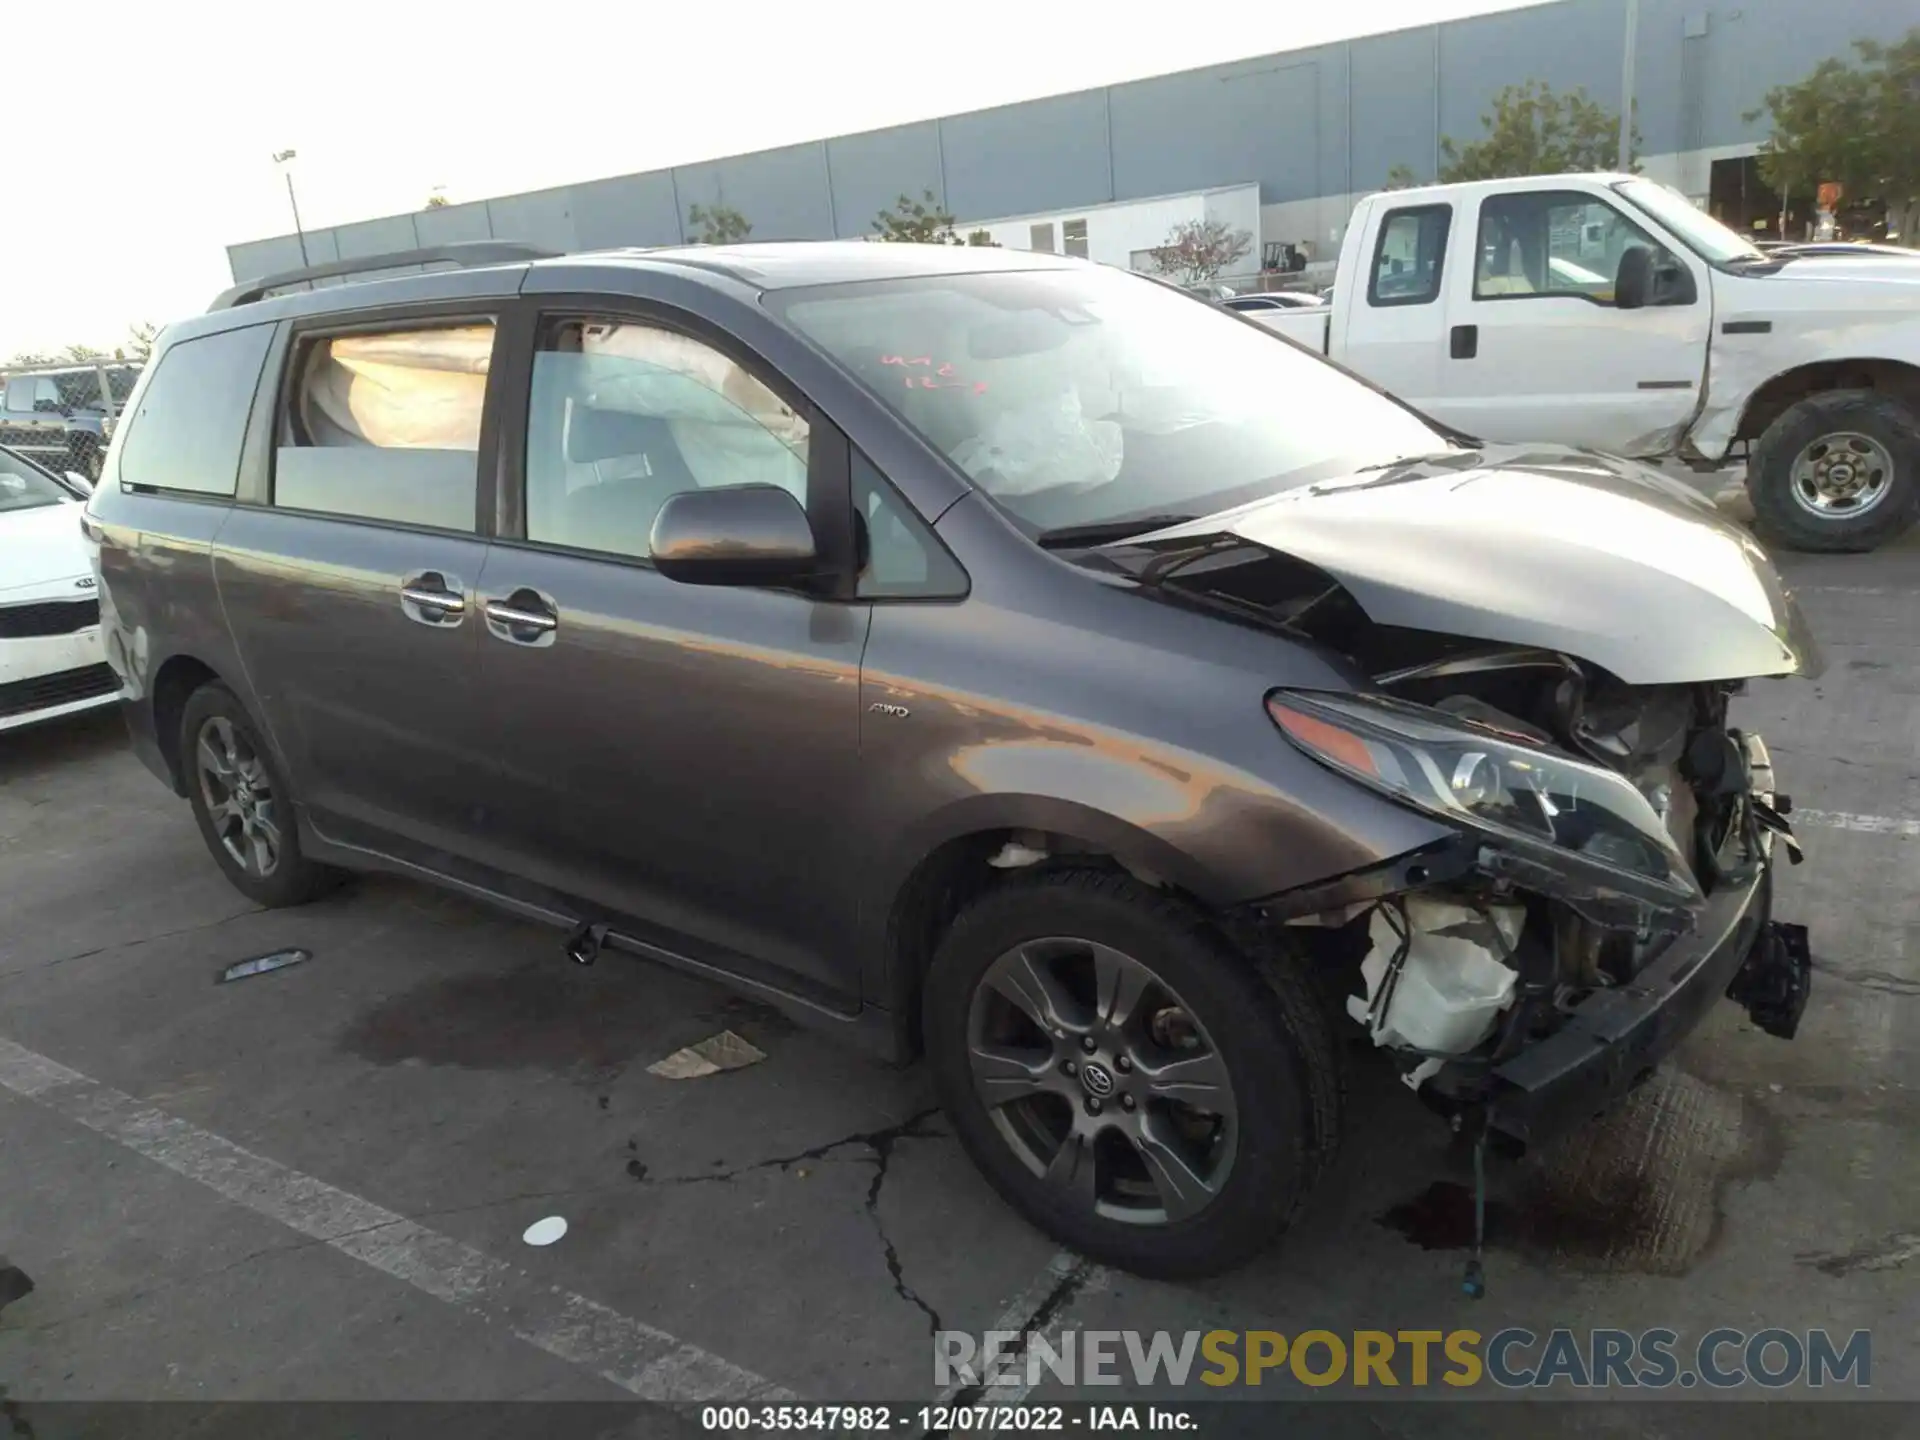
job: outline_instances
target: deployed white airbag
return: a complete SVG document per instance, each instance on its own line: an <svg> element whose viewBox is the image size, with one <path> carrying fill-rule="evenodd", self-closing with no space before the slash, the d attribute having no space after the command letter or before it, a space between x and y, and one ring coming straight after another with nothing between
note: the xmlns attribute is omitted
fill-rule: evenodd
<svg viewBox="0 0 1920 1440"><path fill-rule="evenodd" d="M1368 1031L1376 1045L1442 1055L1457 1055L1472 1049L1492 1033L1499 1015L1512 1000L1518 974L1501 957L1512 952L1524 922L1524 908L1513 904L1477 908L1428 898L1410 897L1374 908L1369 930L1372 946L1361 967L1368 994L1347 998L1348 1013ZM1392 963L1404 945L1406 954L1397 967Z"/></svg>

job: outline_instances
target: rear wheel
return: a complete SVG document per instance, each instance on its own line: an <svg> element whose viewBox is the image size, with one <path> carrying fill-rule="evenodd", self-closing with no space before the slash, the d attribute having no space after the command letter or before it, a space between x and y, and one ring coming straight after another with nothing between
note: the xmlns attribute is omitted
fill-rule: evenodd
<svg viewBox="0 0 1920 1440"><path fill-rule="evenodd" d="M1001 1195L1041 1229L1094 1258L1146 1275L1173 1278L1215 1274L1249 1259L1278 1237L1302 1203L1337 1126L1338 1080L1326 1019L1297 970L1278 966L1264 976L1256 959L1233 952L1194 911L1117 874L1087 871L1035 875L989 893L960 916L939 948L926 984L923 1023L928 1056L941 1099L969 1153Z"/></svg>
<svg viewBox="0 0 1920 1440"><path fill-rule="evenodd" d="M189 697L183 710L179 752L192 808L207 846L231 883L249 898L270 909L304 903L332 888L341 878L339 871L306 859L301 850L291 791L243 706L230 690L216 682L202 686Z"/></svg>
<svg viewBox="0 0 1920 1440"><path fill-rule="evenodd" d="M1907 531L1920 511L1920 419L1892 395L1868 390L1843 390L1811 395L1779 415L1753 446L1747 486L1762 537L1796 550L1822 552L1868 552Z"/></svg>

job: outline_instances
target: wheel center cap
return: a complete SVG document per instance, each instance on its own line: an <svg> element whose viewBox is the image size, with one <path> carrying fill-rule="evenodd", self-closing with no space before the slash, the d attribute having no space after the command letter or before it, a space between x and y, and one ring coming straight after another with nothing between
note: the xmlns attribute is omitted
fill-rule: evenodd
<svg viewBox="0 0 1920 1440"><path fill-rule="evenodd" d="M1111 1094L1115 1087L1114 1079L1110 1071L1096 1062L1086 1062L1080 1067L1079 1076L1084 1089L1093 1097L1103 1098Z"/></svg>

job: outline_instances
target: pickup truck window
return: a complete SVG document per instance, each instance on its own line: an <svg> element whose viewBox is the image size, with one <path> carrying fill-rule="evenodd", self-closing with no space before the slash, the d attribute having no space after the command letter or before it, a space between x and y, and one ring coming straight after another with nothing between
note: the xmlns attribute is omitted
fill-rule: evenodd
<svg viewBox="0 0 1920 1440"><path fill-rule="evenodd" d="M1619 256L1629 246L1643 246L1655 252L1656 263L1672 263L1671 255L1644 230L1612 205L1581 192L1529 191L1489 197L1481 203L1473 297L1478 300L1577 296L1596 304L1611 306Z"/></svg>
<svg viewBox="0 0 1920 1440"><path fill-rule="evenodd" d="M1368 290L1368 303L1375 307L1426 304L1438 298L1453 207L1443 204L1393 209L1386 214L1379 231Z"/></svg>
<svg viewBox="0 0 1920 1440"><path fill-rule="evenodd" d="M1723 264L1731 262L1765 260L1765 254L1748 239L1701 210L1683 195L1669 188L1641 178L1616 183L1615 190L1632 204L1669 228L1676 236L1710 263Z"/></svg>

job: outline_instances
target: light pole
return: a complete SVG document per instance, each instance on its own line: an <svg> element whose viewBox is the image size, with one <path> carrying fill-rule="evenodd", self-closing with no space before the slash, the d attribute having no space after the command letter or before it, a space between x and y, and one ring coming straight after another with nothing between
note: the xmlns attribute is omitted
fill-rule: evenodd
<svg viewBox="0 0 1920 1440"><path fill-rule="evenodd" d="M287 189L302 260L303 267L310 264L299 213L292 174L288 163L296 158L296 152L293 148L273 153L272 159L275 164L281 166Z"/></svg>
<svg viewBox="0 0 1920 1440"><path fill-rule="evenodd" d="M1625 25L1623 57L1622 101L1619 119L1618 144L1618 171L1625 172L1630 170L1632 161L1631 146L1633 119L1637 38L1638 0L1625 0Z"/></svg>

